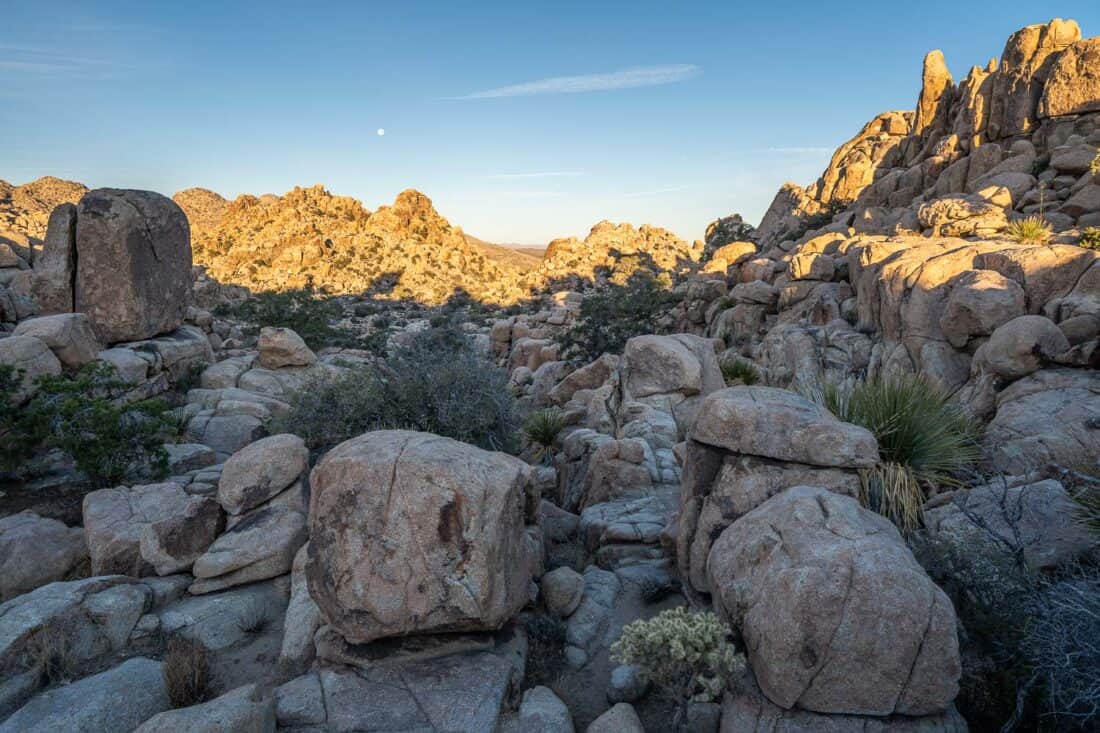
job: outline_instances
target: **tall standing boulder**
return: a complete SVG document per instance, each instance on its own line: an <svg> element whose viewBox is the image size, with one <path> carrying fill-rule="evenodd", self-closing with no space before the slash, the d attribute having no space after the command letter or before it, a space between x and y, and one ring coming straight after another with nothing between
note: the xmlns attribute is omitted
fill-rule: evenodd
<svg viewBox="0 0 1100 733"><path fill-rule="evenodd" d="M527 496L533 485L533 470L519 459L430 434L406 431L375 431L339 444L322 459L311 474L310 537L307 583L325 621L351 644L410 633L484 630L497 629L517 614L527 600L532 568L526 559L525 532Z"/></svg>
<svg viewBox="0 0 1100 733"><path fill-rule="evenodd" d="M43 315L73 312L73 290L76 262L75 244L77 207L71 203L62 203L53 209L49 218L42 252L35 261L33 271L33 295Z"/></svg>
<svg viewBox="0 0 1100 733"><path fill-rule="evenodd" d="M928 715L945 711L958 693L961 670L955 614L949 598L930 579L908 549L896 528L885 518L861 507L855 500L818 487L799 486L773 497L727 528L712 546L707 565L716 611L743 633L749 660L763 693L778 706L827 713L866 715Z"/></svg>
<svg viewBox="0 0 1100 733"><path fill-rule="evenodd" d="M73 309L87 314L99 339L105 343L142 340L173 330L182 324L185 310L190 298L192 257L189 226L182 209L170 199L154 192L116 189L96 189L86 194L78 204L75 232L76 258Z"/></svg>

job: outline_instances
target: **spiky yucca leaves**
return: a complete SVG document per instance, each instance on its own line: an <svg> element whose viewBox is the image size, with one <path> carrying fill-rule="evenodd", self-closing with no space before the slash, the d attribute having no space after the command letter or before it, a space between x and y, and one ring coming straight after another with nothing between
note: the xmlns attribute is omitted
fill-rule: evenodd
<svg viewBox="0 0 1100 733"><path fill-rule="evenodd" d="M935 486L961 486L960 475L973 466L980 457L976 442L979 430L977 422L958 407L948 404L946 397L931 385L914 375L864 381L847 390L834 385L824 385L820 396L822 404L841 419L867 428L878 440L880 461L876 467L863 471L861 477L861 499L865 506L887 517L906 533L918 528L923 522L922 506L926 497L926 489Z"/></svg>
<svg viewBox="0 0 1100 733"><path fill-rule="evenodd" d="M1052 234L1052 228L1044 219L1038 216L1030 216L1010 223L1006 231L1007 237L1020 244L1042 244L1048 241Z"/></svg>
<svg viewBox="0 0 1100 733"><path fill-rule="evenodd" d="M549 455L555 439L565 425L565 419L557 408L546 408L532 412L524 423L523 430L528 440L536 449L536 458L540 459Z"/></svg>
<svg viewBox="0 0 1100 733"><path fill-rule="evenodd" d="M721 363L721 371L726 384L730 385L738 382L749 387L760 382L760 374L754 365L747 361L737 359Z"/></svg>

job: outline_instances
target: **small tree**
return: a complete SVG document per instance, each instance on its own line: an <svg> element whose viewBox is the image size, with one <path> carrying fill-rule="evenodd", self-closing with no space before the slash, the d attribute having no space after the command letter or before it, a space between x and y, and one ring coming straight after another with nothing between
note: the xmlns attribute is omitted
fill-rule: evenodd
<svg viewBox="0 0 1100 733"><path fill-rule="evenodd" d="M605 353L621 353L631 337L660 331L657 319L671 308L677 297L661 284L659 280L645 270L637 270L622 284L611 283L583 300L578 318L573 327L556 338L565 357L580 362L592 361Z"/></svg>

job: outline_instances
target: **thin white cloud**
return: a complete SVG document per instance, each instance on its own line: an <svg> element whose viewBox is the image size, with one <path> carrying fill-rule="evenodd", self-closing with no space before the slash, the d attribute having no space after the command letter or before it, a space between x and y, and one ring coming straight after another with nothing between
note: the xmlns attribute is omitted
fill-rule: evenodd
<svg viewBox="0 0 1100 733"><path fill-rule="evenodd" d="M638 198L686 190L692 188L692 185L684 185L670 186L651 190L635 192L623 194L623 198Z"/></svg>
<svg viewBox="0 0 1100 733"><path fill-rule="evenodd" d="M507 191L496 195L517 199L528 199L533 200L562 197L565 193L558 191Z"/></svg>
<svg viewBox="0 0 1100 733"><path fill-rule="evenodd" d="M62 52L58 52L50 48L12 44L0 44L0 69L31 74L77 73L103 73L114 69L123 68L118 64L108 60L77 56Z"/></svg>
<svg viewBox="0 0 1100 733"><path fill-rule="evenodd" d="M795 146L793 147L769 147L750 150L748 152L756 154L829 154L833 153L833 148L823 147L814 147L810 146L800 147Z"/></svg>
<svg viewBox="0 0 1100 733"><path fill-rule="evenodd" d="M502 180L527 179L552 178L559 177L575 177L583 174L579 171L552 171L548 172L510 173L494 174L486 176L487 179Z"/></svg>
<svg viewBox="0 0 1100 733"><path fill-rule="evenodd" d="M453 98L463 100L554 94L582 93L654 86L676 83L697 76L702 70L694 64L670 65L632 68L607 73L554 77L476 92Z"/></svg>

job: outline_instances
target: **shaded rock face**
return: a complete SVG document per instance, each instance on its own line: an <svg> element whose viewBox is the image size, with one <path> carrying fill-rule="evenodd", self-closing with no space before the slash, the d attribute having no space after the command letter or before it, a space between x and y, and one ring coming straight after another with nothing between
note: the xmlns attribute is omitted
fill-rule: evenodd
<svg viewBox="0 0 1100 733"><path fill-rule="evenodd" d="M0 603L52 582L63 579L80 565L87 557L83 531L77 527L68 527L56 520L41 517L28 510L0 519Z"/></svg>
<svg viewBox="0 0 1100 733"><path fill-rule="evenodd" d="M716 610L743 632L750 664L765 695L778 706L827 713L867 715L927 715L945 711L956 696L961 669L954 610L948 597L927 577L890 521L863 508L854 500L817 487L793 487L761 505L726 529L714 544L707 565Z"/></svg>
<svg viewBox="0 0 1100 733"><path fill-rule="evenodd" d="M525 524L536 519L525 515L526 496L533 486L532 469L517 459L433 435L404 431L375 431L342 443L327 454L311 474L310 532L308 585L325 621L353 644L408 633L498 629L526 603L531 571L524 540Z"/></svg>
<svg viewBox="0 0 1100 733"><path fill-rule="evenodd" d="M148 719L171 707L160 663L140 656L128 660L113 669L43 693L0 724L0 733L47 733L60 730L91 731L134 730Z"/></svg>
<svg viewBox="0 0 1100 733"><path fill-rule="evenodd" d="M773 496L795 485L816 485L846 496L857 496L859 488L857 469L871 465L879 458L876 439L864 428L841 422L822 407L790 391L768 387L732 387L712 394L704 402L686 445L677 538L677 560L688 594L703 595L714 591L706 567L713 543L726 528Z"/></svg>
<svg viewBox="0 0 1100 733"><path fill-rule="evenodd" d="M723 698L720 733L742 733L746 731L759 733L968 733L967 723L953 706L943 713L920 717L896 716L873 718L864 716L828 715L797 709L785 709L776 705L761 693L750 672L741 680L736 681Z"/></svg>
<svg viewBox="0 0 1100 733"><path fill-rule="evenodd" d="M98 337L104 344L145 339L173 330L182 324L184 312L190 299L192 262L189 227L186 217L178 206L168 198L152 192L112 189L97 189L86 194L78 205L75 231L76 267L73 289L73 309L87 314Z"/></svg>

